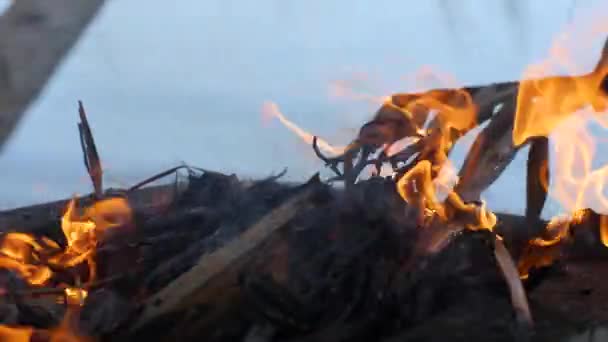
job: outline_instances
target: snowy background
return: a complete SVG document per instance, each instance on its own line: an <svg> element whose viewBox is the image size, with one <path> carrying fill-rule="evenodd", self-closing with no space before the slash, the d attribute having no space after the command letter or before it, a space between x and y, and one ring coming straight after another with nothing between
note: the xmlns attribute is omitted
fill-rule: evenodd
<svg viewBox="0 0 608 342"><path fill-rule="evenodd" d="M249 177L265 176L287 167L289 179L302 180L323 167L307 146L276 121L264 122L259 111L265 100L275 101L292 121L338 145L347 143L364 121L370 118L377 105L351 96L336 97L331 91L334 82L345 81L359 92L375 96L412 90L421 85L412 81L423 66L449 76L461 85L518 79L527 65L545 58L554 38L568 26L578 26L608 15L608 4L600 0L459 0L404 1L400 0L255 0L182 0L170 3L158 0L111 0L105 7L53 78L43 94L34 104L0 157L0 209L46 201L91 191L78 144L76 102L83 99L106 172L106 185L123 186L181 162ZM506 173L484 196L494 210L523 212L525 154L521 152ZM583 72L591 68L597 59L597 49L579 61ZM553 214L558 207L552 202L545 214ZM464 156L461 148L455 158ZM594 44L601 47L601 38Z"/></svg>

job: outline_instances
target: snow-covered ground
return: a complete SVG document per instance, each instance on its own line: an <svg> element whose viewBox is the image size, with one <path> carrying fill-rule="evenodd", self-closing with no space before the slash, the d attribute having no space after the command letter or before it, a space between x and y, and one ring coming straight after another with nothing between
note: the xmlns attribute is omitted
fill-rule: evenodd
<svg viewBox="0 0 608 342"><path fill-rule="evenodd" d="M183 161L203 167L254 177L267 175L288 166L290 179L303 179L322 167L308 147L277 122L264 122L259 113L264 100L276 101L287 116L301 126L339 145L347 142L377 106L365 100L331 95L332 84L342 79L362 93L378 96L440 83L415 84L414 77L423 66L449 76L458 83L471 84L520 78L525 66L545 57L553 39L568 25L580 26L608 14L608 4L600 0L479 0L375 1L353 0L266 0L246 1L224 0L183 0L170 3L159 0L110 1L33 106L0 158L0 209L55 199L89 191L89 184L82 162L76 127L78 98L85 102L110 185L126 184ZM525 154L521 153L503 177L484 195L492 209L515 212L523 211ZM581 57L582 70L591 68L597 57L597 49ZM557 211L556 203L551 203L547 216ZM455 156L462 159L462 147Z"/></svg>

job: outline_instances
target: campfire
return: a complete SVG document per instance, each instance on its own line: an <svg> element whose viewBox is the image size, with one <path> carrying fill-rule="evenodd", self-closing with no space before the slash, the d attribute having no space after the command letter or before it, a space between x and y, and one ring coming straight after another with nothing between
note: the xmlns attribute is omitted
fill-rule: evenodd
<svg viewBox="0 0 608 342"><path fill-rule="evenodd" d="M325 181L317 174L304 184L281 183L282 173L256 182L186 165L175 167L125 189L103 189L103 167L83 105L79 104L79 130L84 159L95 192L89 195L0 213L1 238L0 245L0 341L178 340L209 341L426 341L445 340L534 341L590 339L603 333L600 322L608 317L602 302L608 294L602 272L608 265L608 225L606 200L602 192L608 169L592 167L595 140L588 128L590 123L604 126L608 91L608 43L593 70L587 74L538 78L472 87L438 89L389 96L371 120L362 126L357 137L345 147L336 147L296 126L271 101L263 109L307 142L334 175ZM496 213L481 195L501 174L521 147L528 145L526 211L524 216ZM483 124L459 172L448 158L458 140ZM540 217L550 189L566 212L546 222ZM170 185L153 185L158 179L187 173Z"/></svg>

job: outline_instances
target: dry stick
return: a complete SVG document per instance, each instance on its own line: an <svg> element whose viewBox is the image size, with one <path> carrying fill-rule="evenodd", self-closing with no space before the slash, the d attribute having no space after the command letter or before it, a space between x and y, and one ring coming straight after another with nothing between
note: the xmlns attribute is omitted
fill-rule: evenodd
<svg viewBox="0 0 608 342"><path fill-rule="evenodd" d="M84 158L84 163L93 185L95 195L99 200L103 195L103 173L101 163L93 137L82 102L78 101L79 111L80 122L78 125L80 140Z"/></svg>
<svg viewBox="0 0 608 342"><path fill-rule="evenodd" d="M342 177L342 171L341 173L337 167L337 165L338 161L342 161L342 159L332 159L325 156L320 150L318 146L318 137L314 135L312 143L313 150L318 158L325 162L326 166L330 167L335 174L340 177Z"/></svg>
<svg viewBox="0 0 608 342"><path fill-rule="evenodd" d="M479 201L482 192L488 188L500 175L512 160L520 146L516 147L513 142L512 136L513 118L514 120L516 102L514 98L507 102L478 136L466 157L463 165L459 173L459 181L454 189L461 197L465 201Z"/></svg>
<svg viewBox="0 0 608 342"><path fill-rule="evenodd" d="M180 165L175 167L174 167L145 179L128 188L126 192L131 192L151 183L155 181L170 175L177 172L178 171L185 168L189 170L191 168L187 165Z"/></svg>
<svg viewBox="0 0 608 342"><path fill-rule="evenodd" d="M538 137L530 140L530 147L527 164L526 193L526 210L525 215L527 219L533 222L539 219L547 197L547 191L550 178L548 161L549 155L549 142L547 137Z"/></svg>
<svg viewBox="0 0 608 342"><path fill-rule="evenodd" d="M525 290L521 281L518 270L511 257L502 240L497 238L494 245L494 254L500 269L508 285L511 298L511 302L519 319L531 326L533 325L533 321L527 299Z"/></svg>
<svg viewBox="0 0 608 342"><path fill-rule="evenodd" d="M132 331L138 330L154 319L162 315L178 311L184 307L192 304L197 295L212 283L213 279L219 276L230 267L242 262L246 262L253 252L296 215L303 207L307 207L307 203L314 193L315 186L308 186L278 207L266 215L251 227L246 230L238 237L232 240L225 246L209 254L203 255L195 266L174 280L168 285L146 301L141 314L132 327Z"/></svg>

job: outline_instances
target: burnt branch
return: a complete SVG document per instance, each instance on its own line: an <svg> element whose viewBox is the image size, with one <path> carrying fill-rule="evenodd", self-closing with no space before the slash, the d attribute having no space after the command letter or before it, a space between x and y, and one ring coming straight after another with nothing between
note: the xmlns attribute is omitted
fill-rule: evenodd
<svg viewBox="0 0 608 342"><path fill-rule="evenodd" d="M530 140L530 149L528 155L527 167L526 190L526 211L525 215L528 219L533 221L539 219L546 200L550 174L549 171L549 142L547 137L537 137Z"/></svg>
<svg viewBox="0 0 608 342"><path fill-rule="evenodd" d="M85 110L81 101L78 101L80 122L78 124L79 133L81 146L83 151L84 163L93 185L94 193L97 198L101 198L103 194L103 173L101 163L89 124L87 118Z"/></svg>
<svg viewBox="0 0 608 342"><path fill-rule="evenodd" d="M515 99L511 99L508 103L504 104L500 110L485 128L480 132L466 157L463 165L459 173L459 181L454 189L465 202L476 201L480 200L481 193L485 190L501 175L504 170L513 159L516 153L521 146L515 146L513 142L512 133L513 121L515 113Z"/></svg>
<svg viewBox="0 0 608 342"><path fill-rule="evenodd" d="M314 135L312 143L313 150L318 158L325 162L326 166L330 167L334 173L338 176L342 176L342 171L341 173L337 167L337 166L339 162L343 161L343 157L329 158L324 155L320 150L318 146L318 137Z"/></svg>
<svg viewBox="0 0 608 342"><path fill-rule="evenodd" d="M147 178L143 180L128 188L125 192L131 192L139 189L156 181L171 175L173 174L177 174L178 171L184 169L188 171L189 175L193 175L194 171L203 172L208 172L206 169L199 168L184 164L185 165L179 165L166 170Z"/></svg>
<svg viewBox="0 0 608 342"><path fill-rule="evenodd" d="M240 236L216 251L202 256L197 264L188 271L175 279L167 286L146 301L141 315L131 327L135 332L159 316L178 311L186 305L192 304L192 299L203 289L213 286L212 281L217 280L223 274L230 276L235 276L234 267L240 268L247 263L249 257L301 210L311 205L311 199L319 189L314 181L278 207L266 215ZM218 282L224 283L225 279Z"/></svg>

